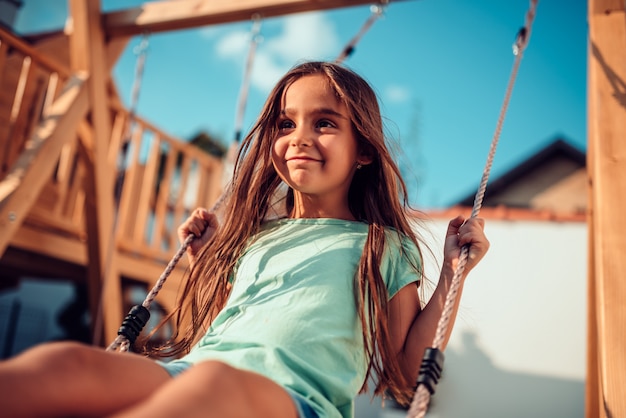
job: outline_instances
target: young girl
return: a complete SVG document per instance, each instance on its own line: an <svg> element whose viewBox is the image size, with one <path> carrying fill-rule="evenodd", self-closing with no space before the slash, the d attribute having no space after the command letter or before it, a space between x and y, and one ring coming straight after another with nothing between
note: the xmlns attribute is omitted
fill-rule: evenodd
<svg viewBox="0 0 626 418"><path fill-rule="evenodd" d="M417 290L422 276L421 254L408 206L405 184L386 146L376 94L360 76L339 65L312 61L293 68L275 86L250 134L244 140L221 222L205 209L198 209L178 228L181 241L191 233L198 237L187 250L192 266L175 317L176 341L151 353L180 357L168 363L133 354L114 353L69 342L42 345L0 364L0 412L9 417L59 416L328 418L353 416L354 398L371 379L376 383L375 394L389 394L402 403L410 402L425 347L431 344L462 245L471 245L465 276L489 249L481 219L455 218L450 222L445 241L441 278L429 302L422 308Z"/></svg>

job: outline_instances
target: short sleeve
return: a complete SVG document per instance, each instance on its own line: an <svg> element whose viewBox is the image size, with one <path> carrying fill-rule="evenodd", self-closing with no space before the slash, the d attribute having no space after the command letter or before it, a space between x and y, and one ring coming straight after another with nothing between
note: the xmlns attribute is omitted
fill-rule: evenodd
<svg viewBox="0 0 626 418"><path fill-rule="evenodd" d="M400 237L394 232L387 233L387 246L384 259L381 268L381 272L387 288L388 294L390 300L397 292L410 283L419 282L422 276L422 262L419 249L412 240L405 236Z"/></svg>

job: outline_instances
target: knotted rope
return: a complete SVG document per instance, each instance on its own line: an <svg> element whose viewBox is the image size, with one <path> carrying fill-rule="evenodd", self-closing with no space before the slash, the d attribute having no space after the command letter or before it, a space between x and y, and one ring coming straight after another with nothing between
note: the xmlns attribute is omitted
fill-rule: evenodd
<svg viewBox="0 0 626 418"><path fill-rule="evenodd" d="M185 253L187 248L196 237L190 234L181 245L141 305L133 306L123 321L115 340L107 347L107 351L115 351L126 352L135 341L148 321L150 316L149 308L180 259ZM250 38L250 46L244 72L244 77L239 97L235 125L235 139L228 156L228 160L234 160L238 149L241 135L241 130L249 86L250 77L257 44L261 41L260 32L260 16L254 15ZM226 190L218 199L211 209L214 213L223 203L230 190L230 184L226 184ZM140 64L143 70L143 59Z"/></svg>
<svg viewBox="0 0 626 418"><path fill-rule="evenodd" d="M126 352L138 336L150 317L149 308L171 273L182 256L184 255L187 248L196 237L193 235L189 235L169 262L165 269L141 305L134 306L124 320L119 330L116 339L107 347L107 351L115 351Z"/></svg>
<svg viewBox="0 0 626 418"><path fill-rule="evenodd" d="M469 253L469 245L464 245L461 250L460 258L451 283L437 328L432 348L426 348L418 379L418 386L407 415L410 418L421 418L425 416L431 396L435 392L435 387L441 374L443 363L443 353L439 350L446 336L454 306L460 286L462 275L466 266ZM526 15L525 24L518 33L513 49L515 59L498 120L481 180L474 202L473 208L470 217L476 217L481 209L486 187L509 102L523 53L529 39L538 0L531 0L529 9Z"/></svg>
<svg viewBox="0 0 626 418"><path fill-rule="evenodd" d="M183 256L191 243L197 237L191 233L183 242L173 257L169 262L157 281L142 303L141 305L133 306L123 321L116 338L107 348L106 351L114 351L127 352L141 332L143 328L146 324L150 316L149 308L170 275L179 261ZM210 211L215 212L223 203L228 192L228 188L227 192L223 193L218 200L213 206Z"/></svg>

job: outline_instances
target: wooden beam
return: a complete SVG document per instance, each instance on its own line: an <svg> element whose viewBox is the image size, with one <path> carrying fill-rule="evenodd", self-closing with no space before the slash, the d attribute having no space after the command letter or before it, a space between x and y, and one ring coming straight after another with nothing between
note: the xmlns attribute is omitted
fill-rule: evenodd
<svg viewBox="0 0 626 418"><path fill-rule="evenodd" d="M50 178L54 169L63 146L74 137L73 133L79 121L86 116L88 105L88 99L84 76L77 76L70 79L58 98L50 107L42 122L38 126L32 138L7 175L0 183L0 255L4 253L12 237L23 221L45 184Z"/></svg>
<svg viewBox="0 0 626 418"><path fill-rule="evenodd" d="M71 75L67 68L63 65L56 61L54 57L50 57L43 54L34 47L1 26L0 27L0 39L2 40L1 44L7 48L12 47L22 52L24 56L36 57L35 60L38 65L50 71L59 73L64 79ZM0 69L5 68L1 64Z"/></svg>
<svg viewBox="0 0 626 418"><path fill-rule="evenodd" d="M115 335L122 318L122 301L120 277L117 267L117 260L114 239L114 226L113 173L115 169L107 160L108 148L110 140L111 125L107 87L110 71L104 34L102 24L99 0L69 0L72 19L70 42L71 62L73 70L81 69L90 72L88 87L92 129L83 129L82 137L90 136L89 140L81 143L82 148L87 143L91 144L89 149L83 148L87 168L85 188L86 194L85 204L89 262L88 266L90 307L94 326L94 342L100 345L103 330L106 341Z"/></svg>
<svg viewBox="0 0 626 418"><path fill-rule="evenodd" d="M85 278L85 266L87 265L85 243L75 237L63 236L54 231L50 231L24 223L16 234L5 254L0 260L0 271L4 266L9 266L35 276L64 278L84 282Z"/></svg>
<svg viewBox="0 0 626 418"><path fill-rule="evenodd" d="M623 255L626 250L626 218L622 215L626 204L626 124L626 7L624 0L589 0L588 103L588 157L590 210L589 217L588 348L586 402L586 417L603 418L626 416L626 398L623 393L626 386L626 306L626 259Z"/></svg>
<svg viewBox="0 0 626 418"><path fill-rule="evenodd" d="M219 24L250 20L256 15L265 18L310 11L349 7L376 3L371 0L222 0L167 0L169 1L150 2L136 8L106 13L103 17L106 35L111 37L136 35L144 33L151 33L184 29L214 24Z"/></svg>

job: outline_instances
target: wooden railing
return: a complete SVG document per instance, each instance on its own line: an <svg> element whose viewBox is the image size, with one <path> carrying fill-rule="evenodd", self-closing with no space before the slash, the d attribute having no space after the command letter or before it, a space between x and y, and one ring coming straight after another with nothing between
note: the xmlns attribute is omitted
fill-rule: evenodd
<svg viewBox="0 0 626 418"><path fill-rule="evenodd" d="M177 227L190 213L196 206L209 207L217 200L221 192L222 164L220 160L205 153L196 147L169 136L148 122L136 117L130 119L127 110L118 109L115 118L110 154L110 158L118 160L118 165L122 167L118 172L118 183L123 183L120 189L117 222L117 242L121 249L127 252L139 255L167 260L178 246L178 240L175 233Z"/></svg>
<svg viewBox="0 0 626 418"><path fill-rule="evenodd" d="M66 67L40 53L34 48L0 27L0 165L0 179L5 176L11 164L22 151L34 128L41 118L60 90L60 86L69 78L70 72Z"/></svg>
<svg viewBox="0 0 626 418"><path fill-rule="evenodd" d="M154 281L155 266L160 266L170 259L178 244L175 232L178 224L197 206L211 207L221 192L222 160L205 153L196 147L167 134L142 118L131 115L113 98L110 102L112 126L107 156L111 170L121 188L110 192L116 194L115 221L115 251L127 258L120 260L120 273L126 277L145 282ZM0 27L0 183L4 180L18 157L28 147L31 135L71 75L68 68ZM22 230L12 240L12 245L77 264L88 263L85 249L75 250L84 245L86 232L84 206L86 195L83 187L86 168L84 157L80 151L79 139L90 126L84 121L77 127L74 138L65 144L60 154L49 156L57 159L55 170L24 221ZM62 249L51 240L37 238L37 234L60 237L73 244ZM150 263L154 265L152 269L142 267Z"/></svg>

